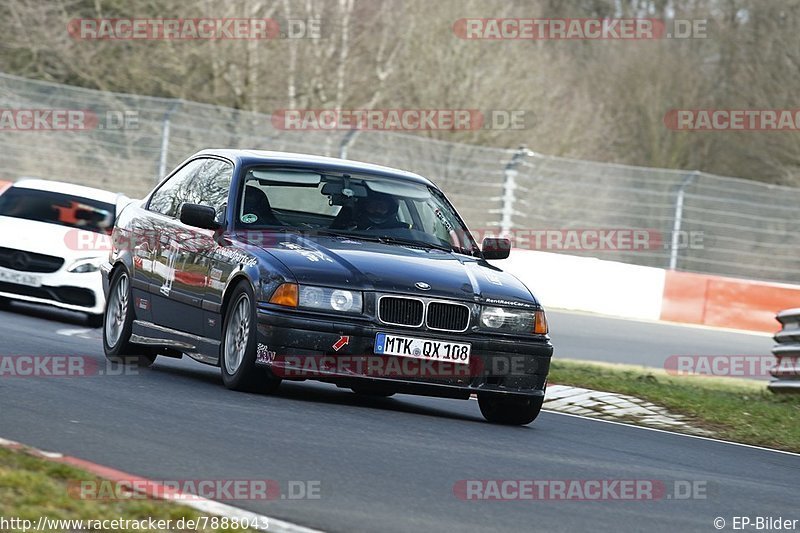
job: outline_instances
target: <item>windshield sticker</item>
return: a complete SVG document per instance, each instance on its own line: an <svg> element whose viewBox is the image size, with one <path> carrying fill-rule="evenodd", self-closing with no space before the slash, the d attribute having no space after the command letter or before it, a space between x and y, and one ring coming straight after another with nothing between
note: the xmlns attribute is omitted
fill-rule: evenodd
<svg viewBox="0 0 800 533"><path fill-rule="evenodd" d="M331 258L322 253L322 252L305 248L295 243L287 242L283 242L279 244L298 253L307 259L312 262L326 261L331 263L335 262Z"/></svg>
<svg viewBox="0 0 800 533"><path fill-rule="evenodd" d="M246 214L241 217L241 221L246 224L252 224L258 221L258 216L254 214Z"/></svg>
<svg viewBox="0 0 800 533"><path fill-rule="evenodd" d="M451 223L446 219L444 215L439 208L436 208L434 212L437 217L442 223L448 231L453 231L454 229Z"/></svg>

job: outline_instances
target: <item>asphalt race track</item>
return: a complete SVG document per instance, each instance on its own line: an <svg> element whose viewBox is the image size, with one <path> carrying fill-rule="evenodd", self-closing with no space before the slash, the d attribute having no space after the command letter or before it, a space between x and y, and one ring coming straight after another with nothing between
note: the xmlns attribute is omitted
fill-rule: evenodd
<svg viewBox="0 0 800 533"><path fill-rule="evenodd" d="M769 356L774 342L769 334L736 332L695 326L685 326L667 323L624 320L587 314L552 311L547 313L557 357L639 365L662 368L667 358L674 355L685 356L715 356L726 355ZM780 325L776 320L775 331L780 330Z"/></svg>
<svg viewBox="0 0 800 533"><path fill-rule="evenodd" d="M714 518L724 517L730 530L732 516L798 518L796 489L800 463L798 456L544 412L530 427L509 428L485 424L474 401L442 400L401 396L390 399L364 399L326 384L286 383L276 397L234 393L223 388L218 370L192 361L160 358L153 368L122 376L0 378L0 437L75 456L156 480L217 479L274 479L284 486L290 481L320 481L320 499L227 502L246 509L326 531L610 531L633 532L715 531ZM598 359L632 362L642 354L652 366L660 366L665 355L680 353L769 353L770 338L551 312L556 355ZM492 479L591 480L613 479L630 480L696 481L706 484L705 499L642 501L464 501L454 496L454 485L460 480ZM84 355L104 365L99 330L87 330L77 315L15 304L10 311L0 311L0 355Z"/></svg>

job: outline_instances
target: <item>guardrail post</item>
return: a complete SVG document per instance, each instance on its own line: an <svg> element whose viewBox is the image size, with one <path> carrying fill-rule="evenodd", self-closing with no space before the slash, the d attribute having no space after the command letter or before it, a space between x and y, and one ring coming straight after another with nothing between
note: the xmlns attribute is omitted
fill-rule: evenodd
<svg viewBox="0 0 800 533"><path fill-rule="evenodd" d="M775 393L800 393L800 307L783 311L776 316L776 320L781 323L782 329L774 337L777 344L773 347L772 353L776 358L776 363L770 372L774 379L768 385L769 390Z"/></svg>
<svg viewBox="0 0 800 533"><path fill-rule="evenodd" d="M516 179L518 172L516 168L519 164L522 158L533 153L522 144L508 162L504 169L504 178L502 202L502 207L500 211L501 217L500 225L501 235L509 234L513 226L513 217L515 210L517 184Z"/></svg>
<svg viewBox="0 0 800 533"><path fill-rule="evenodd" d="M157 183L166 176L171 122L171 117L181 102L178 100L173 102L165 114L162 126L162 135L159 160L159 163L155 180Z"/></svg>
<svg viewBox="0 0 800 533"><path fill-rule="evenodd" d="M671 240L671 244L669 266L669 270L676 270L678 261L680 240L680 232L682 227L683 211L685 199L685 191L696 179L700 172L696 170L685 177L678 190L676 197L674 222Z"/></svg>
<svg viewBox="0 0 800 533"><path fill-rule="evenodd" d="M340 144L339 151L339 159L347 159L348 153L349 148L360 130L355 128L349 130L343 138Z"/></svg>

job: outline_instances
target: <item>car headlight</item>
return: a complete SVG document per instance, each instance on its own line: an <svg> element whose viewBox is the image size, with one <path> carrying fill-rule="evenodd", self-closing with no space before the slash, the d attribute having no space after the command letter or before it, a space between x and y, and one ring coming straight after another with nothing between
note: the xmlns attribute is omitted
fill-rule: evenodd
<svg viewBox="0 0 800 533"><path fill-rule="evenodd" d="M530 334L548 334L548 327L546 317L543 310L532 311L497 307L483 307L481 313L480 321L483 328L494 330L500 332Z"/></svg>
<svg viewBox="0 0 800 533"><path fill-rule="evenodd" d="M361 313L363 306L363 300L361 292L338 289L301 285L299 288L299 307L303 308L321 310L333 311L347 313Z"/></svg>
<svg viewBox="0 0 800 533"><path fill-rule="evenodd" d="M99 267L103 260L104 259L98 258L89 258L85 259L79 259L73 262L67 270L68 272L73 273L89 273L99 271Z"/></svg>

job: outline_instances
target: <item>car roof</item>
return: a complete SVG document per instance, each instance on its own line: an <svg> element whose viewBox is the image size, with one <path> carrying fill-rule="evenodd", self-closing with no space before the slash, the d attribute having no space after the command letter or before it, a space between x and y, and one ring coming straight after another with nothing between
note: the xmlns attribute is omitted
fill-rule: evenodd
<svg viewBox="0 0 800 533"><path fill-rule="evenodd" d="M90 199L106 203L115 204L120 196L120 194L90 187L57 181L23 177L13 183L12 187L17 188L46 191Z"/></svg>
<svg viewBox="0 0 800 533"><path fill-rule="evenodd" d="M418 174L394 168L358 161L314 155L286 152L243 149L239 150L229 149L207 149L197 153L193 157L205 155L215 155L239 162L245 165L258 164L285 164L289 165L304 164L323 170L342 172L365 173L376 174L387 177L434 186L431 181Z"/></svg>

